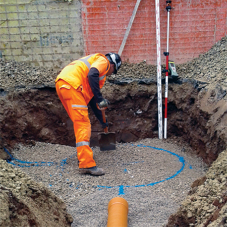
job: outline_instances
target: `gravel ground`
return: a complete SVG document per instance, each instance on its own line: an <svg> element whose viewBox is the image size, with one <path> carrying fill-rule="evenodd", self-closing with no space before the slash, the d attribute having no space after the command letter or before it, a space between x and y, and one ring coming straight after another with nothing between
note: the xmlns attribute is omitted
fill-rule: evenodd
<svg viewBox="0 0 227 227"><path fill-rule="evenodd" d="M17 168L21 169L36 181L41 182L52 191L66 203L68 211L72 216L74 220L72 226L106 226L108 215L107 207L110 200L115 197L119 196L125 198L129 204L128 225L130 227L136 226L139 227L151 226L157 227L166 224L169 216L176 211L180 204L185 199L190 187L191 183L204 175L207 168L200 159L193 155L193 151L186 144L178 145L175 141L154 139L146 139L135 143L121 144L117 144L116 150L112 151L100 151L98 147L93 148L95 158L97 165L105 169L106 173L104 176L96 177L88 175L81 175L78 171L78 163L74 147L45 143L36 142L35 146L25 146L20 144L13 150L14 156L12 163Z"/></svg>

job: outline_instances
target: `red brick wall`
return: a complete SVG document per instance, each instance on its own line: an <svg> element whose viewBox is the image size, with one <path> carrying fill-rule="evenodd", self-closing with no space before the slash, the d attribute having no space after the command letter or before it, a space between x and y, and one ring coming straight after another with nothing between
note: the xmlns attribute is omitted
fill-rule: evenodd
<svg viewBox="0 0 227 227"><path fill-rule="evenodd" d="M172 0L172 9L170 12L170 32L169 47L170 59L175 61L176 64L184 63L194 58L207 51L219 40L227 34L227 0ZM82 0L82 22L85 50L86 54L98 52L104 53L111 52L118 52L125 34L129 22L137 0ZM138 63L144 60L149 64L156 64L156 32L155 27L156 23L155 6L155 0L141 0L141 1L122 54L122 60L134 63ZM166 0L160 0L160 14L161 36L161 51L162 63L166 62L163 53L166 49L167 21Z"/></svg>

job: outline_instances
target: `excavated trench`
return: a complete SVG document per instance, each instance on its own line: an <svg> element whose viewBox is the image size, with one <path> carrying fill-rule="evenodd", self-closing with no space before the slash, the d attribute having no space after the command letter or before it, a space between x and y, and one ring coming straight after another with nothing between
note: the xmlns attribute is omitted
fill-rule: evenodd
<svg viewBox="0 0 227 227"><path fill-rule="evenodd" d="M187 79L179 79L178 81L169 83L168 110L168 138L173 139L179 144L187 142L193 149L197 156L201 157L208 165L212 164L221 152L226 149L227 133L225 129L226 114L225 101L225 92L218 86L208 89L207 84L195 80ZM10 151L16 145L20 143L34 146L38 141L48 143L75 146L75 141L72 122L68 117L57 96L54 85L50 86L43 85L30 87L18 88L11 90L2 90L0 98L1 112L1 121L0 125L2 141L2 145ZM154 81L142 81L138 82L123 81L107 82L102 91L105 98L109 99L111 104L106 112L109 124L109 131L116 133L117 142L123 143L134 142L140 139L149 138L158 138L157 97L157 87ZM177 222L181 226L189 226L189 223L195 223L196 219L188 218L188 214L180 212L170 217L168 226L174 226ZM94 116L90 111L90 118L92 127L91 146L98 146L98 133L102 132L102 128ZM64 226L70 226L72 219L66 215L63 209L61 221L69 223ZM80 200L78 200L78 205L70 206L70 208L77 206L82 210L89 205L81 206L85 201L80 204ZM1 158L7 158L6 152L1 152ZM77 216L73 216L74 222L78 221ZM61 206L55 204L56 209ZM75 222L72 226L78 226Z"/></svg>
<svg viewBox="0 0 227 227"><path fill-rule="evenodd" d="M207 88L207 84L195 80L179 79L178 81L170 82L169 86L168 107L168 138L173 140L183 147L186 141L190 146L197 156L200 157L209 165L213 163L221 152L226 149L226 145L227 137L225 127L226 116L225 103L225 92L218 85L212 89ZM23 144L35 146L37 141L47 143L71 146L75 146L75 141L72 122L68 117L57 96L54 85L50 86L43 85L30 87L18 88L11 90L2 90L0 98L1 112L1 121L0 125L2 141L2 145L10 151L18 144ZM157 95L157 87L155 82L146 80L132 81L121 81L107 82L102 91L104 97L108 99L111 103L106 113L109 124L109 131L116 133L117 142L122 143L134 142L141 139L150 138L158 138ZM195 219L188 219L187 213L179 213L170 217L168 226L173 226L177 223L181 226L189 226L189 223L195 223ZM98 133L102 132L102 128L94 115L90 111L90 118L92 127L91 146L98 146ZM72 222L63 209L61 221L69 223ZM72 207L79 206L77 212L82 209L89 205L80 206L88 201L85 200L81 205L78 199L78 204L73 206L69 206L69 212ZM1 158L6 159L8 154L1 152ZM76 226L77 216L73 216L74 222L72 226ZM56 209L62 206L55 204ZM70 213L72 214L75 212L74 207ZM20 212L15 211L14 216L17 212L18 218ZM78 181L83 182L83 178ZM28 211L32 213L32 208ZM65 224L66 227L71 224Z"/></svg>
<svg viewBox="0 0 227 227"><path fill-rule="evenodd" d="M190 145L197 156L202 158L206 164L211 165L205 177L194 182L186 200L180 207L177 213L170 217L168 226L196 226L201 223L206 223L205 226L218 219L220 210L226 206L226 166L226 156L227 132L226 128L227 114L226 89L227 85L226 74L227 70L226 61L226 46L227 38L225 37L205 54L184 65L176 67L180 76L178 81L169 80L168 95L168 114L167 135L169 139L184 147L185 142ZM75 146L73 126L57 96L54 85L54 80L58 72L51 69L33 68L23 63L11 62L6 62L0 59L0 158L6 159L11 157L5 152L5 147L10 152L21 151L13 149L20 144L28 145L28 152L32 152L32 147L36 147L37 142L56 144L49 151L48 155L54 153L60 148L65 156L65 147L59 148L58 145ZM138 64L129 64L125 63L117 76L111 76L102 89L102 93L111 103L106 112L110 132L115 132L117 141L122 144L148 138L158 138L158 127L157 88L155 80L155 67L144 63ZM43 201L42 192L48 189L35 185L34 187L23 178L24 186L21 188L21 178L16 182L16 177L12 178L10 174L13 170L8 169L0 159L0 165L4 166L0 172L0 183L4 186L0 191L2 193L8 198L9 204L4 199L7 214L11 195L17 194L16 188L8 188L7 182L13 180L12 184L19 185L18 198L23 198L26 202L28 197L33 197L27 191L39 188L35 196L40 197L41 205ZM61 202L52 195L53 203L53 213L47 213L48 209L43 211L53 218L53 223L56 222L56 209L61 208L62 222L67 223L59 226L70 226L72 219L66 214ZM91 146L98 146L98 133L102 132L102 128L93 114L89 111L92 128ZM91 208L89 202L93 195L86 201L78 199L78 203L72 207L76 208L79 203L78 211L83 216L83 205ZM154 191L154 201L157 196L155 190L146 191L138 189L137 194L143 204L147 202L141 194L147 193L147 197ZM78 176L75 167L67 178L74 174L76 179L82 182L93 180ZM166 206L173 202L167 198ZM174 185L181 187L181 180ZM165 86L163 82L162 93L163 97ZM96 207L90 212L95 214ZM99 199L104 198L100 192ZM45 201L49 201L49 193ZM156 204L160 205L159 197ZM218 223L225 222L225 218ZM38 157L43 157L41 152ZM154 165L152 160L149 165ZM41 210L35 210L35 214ZM223 218L222 212L219 217ZM165 107L163 102L163 113ZM132 191L128 194L134 195ZM71 150L68 146L66 150ZM36 203L32 203L36 208ZM198 209L198 204L202 205Z"/></svg>
<svg viewBox="0 0 227 227"><path fill-rule="evenodd" d="M61 104L56 94L54 86L44 86L34 86L30 88L17 88L12 91L2 90L0 98L1 108L1 136L5 145L9 148L18 143L32 143L32 141L38 141L64 145L75 146L75 141L72 124ZM220 112L220 106L221 98L225 95L221 89L217 87L213 90L205 89L206 84L193 80L181 79L169 84L168 103L168 125L167 129L168 137L179 141L186 141L195 150L197 155L203 159L205 163L210 164L217 158L218 154L226 148L226 135L223 127L215 127L221 124L223 113L218 118L213 116L214 113ZM141 83L142 79L140 83L134 81L125 83L107 82L102 91L104 95L111 103L106 113L109 124L109 131L115 132L117 141L122 143L135 141L145 138L158 138L157 99L157 87L155 82L151 82ZM90 118L92 126L91 146L98 146L98 133L102 132L100 125L93 114L90 111Z"/></svg>

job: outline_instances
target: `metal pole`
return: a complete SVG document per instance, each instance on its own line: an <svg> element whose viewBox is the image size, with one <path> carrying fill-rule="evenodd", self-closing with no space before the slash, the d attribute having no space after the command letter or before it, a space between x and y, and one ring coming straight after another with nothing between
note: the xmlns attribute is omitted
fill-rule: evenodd
<svg viewBox="0 0 227 227"><path fill-rule="evenodd" d="M166 67L165 71L166 75L165 80L165 108L164 125L164 137L166 140L167 136L167 113L168 97L168 76L169 70L168 66L169 56L169 21L171 6L170 7L171 1L166 1L167 5L166 9L167 11L167 48L166 52L164 52L165 57L166 55Z"/></svg>
<svg viewBox="0 0 227 227"><path fill-rule="evenodd" d="M159 135L159 139L161 139L163 138L163 134L162 117L162 90L161 73L161 57L160 52L161 48L160 41L160 13L159 4L159 0L157 0L155 1L156 11L156 34L157 52L157 85L158 103L158 125Z"/></svg>
<svg viewBox="0 0 227 227"><path fill-rule="evenodd" d="M118 54L121 56L122 53L126 42L128 36L132 25L136 14L138 8L141 0L137 0L136 4L134 8L134 10L130 19L125 35L119 50Z"/></svg>

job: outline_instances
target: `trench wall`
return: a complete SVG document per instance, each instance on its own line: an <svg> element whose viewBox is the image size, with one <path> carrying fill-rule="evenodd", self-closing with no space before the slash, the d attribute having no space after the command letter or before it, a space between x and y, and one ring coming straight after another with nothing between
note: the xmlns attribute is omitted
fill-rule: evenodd
<svg viewBox="0 0 227 227"><path fill-rule="evenodd" d="M0 0L0 57L20 61L29 62L33 64L48 67L63 67L69 62L86 54L97 52L106 53L111 51L118 52L137 0L71 0ZM176 64L184 63L194 58L207 51L219 40L227 34L227 0L175 0L171 2L173 8L170 12L170 59L174 60ZM143 0L140 4L136 15L124 49L122 55L123 60L133 63L138 63L144 60L149 64L156 64L155 0ZM166 0L160 0L161 47L161 52L166 51L166 39L167 23ZM166 61L163 55L162 62Z"/></svg>
<svg viewBox="0 0 227 227"><path fill-rule="evenodd" d="M45 86L41 88L34 86L32 89L24 88L4 92L4 96L0 96L0 159L1 157L1 142L9 151L18 143L33 144L37 141L56 144L61 144L71 146L75 146L75 139L73 125L57 96L56 91L54 86ZM209 165L218 157L219 153L226 149L227 139L226 121L227 115L226 111L227 105L227 100L219 99L220 95L225 93L217 88L208 90L199 88L195 81L189 81L182 84L169 83L169 90L168 119L167 137L179 142L183 140L190 144L197 156L202 158ZM103 87L103 94L109 100L111 104L106 111L109 127L109 132L116 132L116 141L125 143L135 141L145 138L157 138L158 134L157 97L156 83L150 85L138 84L134 82L126 85L119 85L108 83ZM98 134L104 131L89 107L89 114L92 127L91 140L91 146L99 146L98 139ZM118 94L116 97L112 94Z"/></svg>

